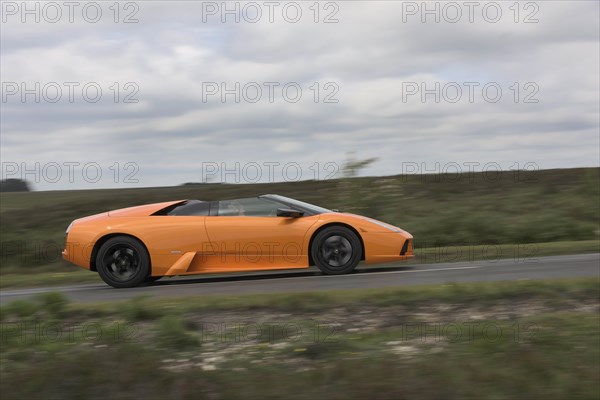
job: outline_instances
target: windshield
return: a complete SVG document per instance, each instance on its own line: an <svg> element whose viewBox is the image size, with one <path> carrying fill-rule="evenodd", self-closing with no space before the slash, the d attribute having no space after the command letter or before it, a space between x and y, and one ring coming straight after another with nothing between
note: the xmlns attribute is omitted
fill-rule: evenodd
<svg viewBox="0 0 600 400"><path fill-rule="evenodd" d="M294 199L283 196L277 195L265 195L259 197L275 200L286 205L299 210L307 212L313 215L325 213L329 213L333 212L332 210Z"/></svg>

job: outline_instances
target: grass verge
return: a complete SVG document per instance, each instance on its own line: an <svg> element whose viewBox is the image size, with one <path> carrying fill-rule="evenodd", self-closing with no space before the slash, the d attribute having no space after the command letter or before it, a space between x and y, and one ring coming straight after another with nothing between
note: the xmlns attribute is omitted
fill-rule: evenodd
<svg viewBox="0 0 600 400"><path fill-rule="evenodd" d="M163 300L145 298L127 302L81 306L69 304L57 293L43 294L31 301L14 302L2 308L2 348L0 354L3 398L124 398L299 399L410 399L507 399L511 398L578 399L599 398L599 308L600 280L593 278L497 283L458 284L379 290L339 291L317 295L203 296L183 299Z"/></svg>

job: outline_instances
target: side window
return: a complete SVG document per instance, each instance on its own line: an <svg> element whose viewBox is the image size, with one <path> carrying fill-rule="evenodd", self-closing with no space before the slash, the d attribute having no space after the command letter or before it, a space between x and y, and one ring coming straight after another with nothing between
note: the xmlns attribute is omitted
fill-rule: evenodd
<svg viewBox="0 0 600 400"><path fill-rule="evenodd" d="M170 210L166 215L173 216L207 216L209 213L209 202L193 201L189 201Z"/></svg>
<svg viewBox="0 0 600 400"><path fill-rule="evenodd" d="M281 207L279 203L259 198L248 198L242 199L220 201L219 203L218 216L270 216L275 217L277 213L277 209Z"/></svg>

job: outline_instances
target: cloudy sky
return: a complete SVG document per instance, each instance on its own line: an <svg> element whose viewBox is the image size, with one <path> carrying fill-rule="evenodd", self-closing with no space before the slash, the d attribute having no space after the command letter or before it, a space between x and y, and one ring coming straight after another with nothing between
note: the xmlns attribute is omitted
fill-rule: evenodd
<svg viewBox="0 0 600 400"><path fill-rule="evenodd" d="M38 190L170 185L202 180L240 182L331 178L352 151L357 158L379 158L362 175L489 169L599 166L599 94L599 1L476 2L407 2L393 1L203 2L181 1L93 2L55 3L2 1L1 48L2 95L1 126L2 178L26 178Z"/></svg>

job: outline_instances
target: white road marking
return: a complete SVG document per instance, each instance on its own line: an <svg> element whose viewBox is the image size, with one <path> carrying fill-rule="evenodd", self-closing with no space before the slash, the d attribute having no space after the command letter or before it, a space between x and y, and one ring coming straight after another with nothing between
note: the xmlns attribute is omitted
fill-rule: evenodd
<svg viewBox="0 0 600 400"><path fill-rule="evenodd" d="M394 273L414 273L433 272L437 271L456 270L472 269L485 268L485 266L462 266L464 267L443 268L427 269L417 270L395 271L368 272L368 275L393 274ZM343 277L357 276L355 275L326 275L327 277L331 277L335 276L340 277L345 276Z"/></svg>

